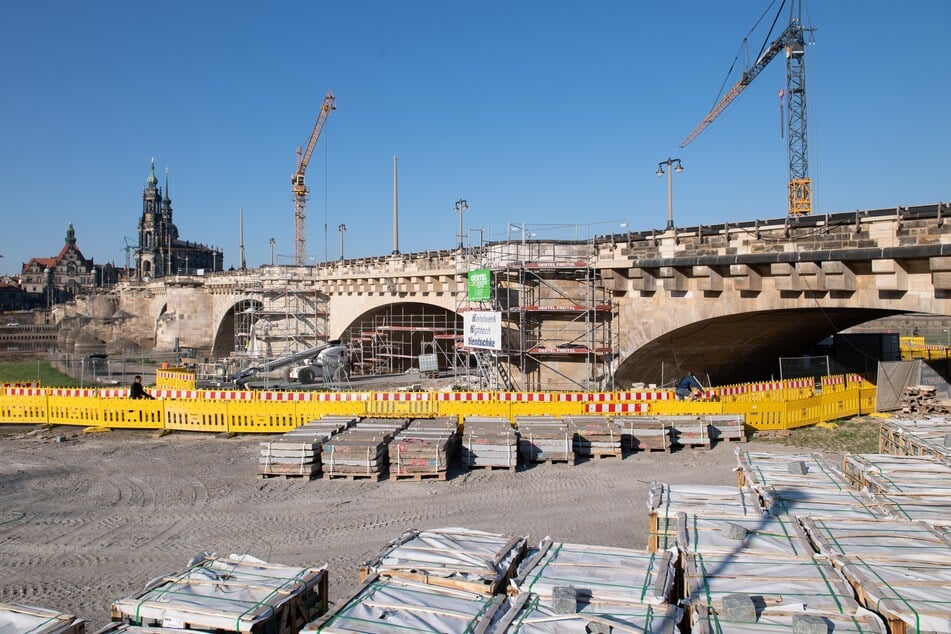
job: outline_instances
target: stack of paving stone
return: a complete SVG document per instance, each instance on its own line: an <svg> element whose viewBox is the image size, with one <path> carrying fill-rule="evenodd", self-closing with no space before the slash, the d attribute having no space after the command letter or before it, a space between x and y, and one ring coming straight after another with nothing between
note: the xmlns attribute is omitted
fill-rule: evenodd
<svg viewBox="0 0 951 634"><path fill-rule="evenodd" d="M180 631L187 630L248 633L295 634L306 624L324 613L328 606L328 575L325 568L295 567L263 561L249 555L232 555L224 557L203 553L191 560L185 569L177 573L163 576L149 583L143 592L115 601L111 608L112 621L146 627L174 627Z"/></svg>
<svg viewBox="0 0 951 634"><path fill-rule="evenodd" d="M670 425L672 444L683 447L711 447L710 425L703 417L699 416L681 415L677 416L666 416L662 419Z"/></svg>
<svg viewBox="0 0 951 634"><path fill-rule="evenodd" d="M707 423L710 438L714 442L747 442L745 426L745 416L741 414L722 414L720 415L705 415L701 417L702 421Z"/></svg>
<svg viewBox="0 0 951 634"><path fill-rule="evenodd" d="M632 451L654 451L671 452L671 427L662 417L632 416L614 417L614 422L620 429L622 448Z"/></svg>
<svg viewBox="0 0 951 634"><path fill-rule="evenodd" d="M465 419L463 427L463 435L460 454L463 465L468 468L506 469L516 471L518 463L518 435L506 417L470 417Z"/></svg>
<svg viewBox="0 0 951 634"><path fill-rule="evenodd" d="M938 414L944 415L951 414L951 404L946 401L939 402L937 398L937 391L934 386L924 385L918 385L905 387L902 392L900 398L900 404L902 412L906 414L914 413L919 415Z"/></svg>
<svg viewBox="0 0 951 634"><path fill-rule="evenodd" d="M283 476L312 478L321 472L321 461L320 457L322 444L333 435L342 431L358 420L356 417L333 417L314 420L283 434L274 440L260 442L259 471L261 477Z"/></svg>
<svg viewBox="0 0 951 634"><path fill-rule="evenodd" d="M919 523L893 520L820 519L805 516L801 521L812 542L822 556L828 557L854 588L860 603L884 616L891 633L908 634L922 632L951 632L951 542L947 533Z"/></svg>
<svg viewBox="0 0 951 634"><path fill-rule="evenodd" d="M783 454L736 451L740 467L737 472L738 481L756 491L770 515L829 517L876 518L884 516L884 512L867 493L852 489L842 471L820 454Z"/></svg>
<svg viewBox="0 0 951 634"><path fill-rule="evenodd" d="M648 549L652 551L664 550L675 546L678 529L678 514L685 513L689 515L702 514L706 517L752 518L760 521L765 515L756 492L744 487L711 485L678 484L672 485L654 481L651 485L648 495Z"/></svg>
<svg viewBox="0 0 951 634"><path fill-rule="evenodd" d="M519 437L519 452L524 463L564 462L570 465L575 465L574 439L573 434L566 422L554 417L546 416L516 416L515 421Z"/></svg>
<svg viewBox="0 0 951 634"><path fill-rule="evenodd" d="M446 480L451 459L457 449L458 429L458 420L454 417L444 417L433 419L418 419L411 422L408 427L398 432L388 446L390 480L411 479L417 480L430 479Z"/></svg>
<svg viewBox="0 0 951 634"><path fill-rule="evenodd" d="M554 542L546 537L537 548L531 550L519 568L517 577L512 580L508 593L512 598L509 608L499 620L496 632L675 632L680 613L672 600L675 579L673 552L654 553L618 548Z"/></svg>
<svg viewBox="0 0 951 634"><path fill-rule="evenodd" d="M936 526L951 527L951 465L930 456L896 456L885 454L848 454L844 462L844 473L852 486L871 493L876 504L890 517L923 522Z"/></svg>
<svg viewBox="0 0 951 634"><path fill-rule="evenodd" d="M621 443L621 433L619 427L610 419L598 416L571 416L562 418L569 424L569 428L574 434L574 447L577 454L596 458L613 457L622 458L623 450Z"/></svg>
<svg viewBox="0 0 951 634"><path fill-rule="evenodd" d="M8 633L57 634L82 634L85 630L85 621L74 616L43 608L21 604L12 604L0 603L0 632Z"/></svg>
<svg viewBox="0 0 951 634"><path fill-rule="evenodd" d="M881 452L896 455L931 456L951 464L951 419L945 415L922 419L889 419L882 422L880 429L879 448Z"/></svg>
<svg viewBox="0 0 951 634"><path fill-rule="evenodd" d="M365 419L341 433L334 436L324 443L321 452L323 479L346 478L344 479L379 479L386 473L388 453L387 446L397 432L404 428L409 422L405 419Z"/></svg>
<svg viewBox="0 0 951 634"><path fill-rule="evenodd" d="M410 530L393 540L373 559L364 563L359 570L361 580L373 574L423 582L431 585L472 591L488 596L503 591L525 555L528 537L498 534L456 527L421 530Z"/></svg>

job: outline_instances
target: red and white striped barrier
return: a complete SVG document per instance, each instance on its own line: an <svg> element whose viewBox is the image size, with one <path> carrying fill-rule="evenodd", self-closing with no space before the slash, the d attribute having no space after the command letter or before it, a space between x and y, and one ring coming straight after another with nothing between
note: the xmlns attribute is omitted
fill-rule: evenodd
<svg viewBox="0 0 951 634"><path fill-rule="evenodd" d="M783 384L780 382L769 382L765 383L755 383L750 386L752 392L756 393L761 392L771 391L783 389Z"/></svg>
<svg viewBox="0 0 951 634"><path fill-rule="evenodd" d="M309 392L293 392L271 391L266 391L264 392L259 392L258 395L259 400L273 402L311 401L313 397L313 394Z"/></svg>
<svg viewBox="0 0 951 634"><path fill-rule="evenodd" d="M94 389L76 388L51 388L48 393L49 396L65 397L94 397L98 396L98 390Z"/></svg>
<svg viewBox="0 0 951 634"><path fill-rule="evenodd" d="M436 395L436 401L469 402L485 402L491 400L491 394L486 392L438 392Z"/></svg>
<svg viewBox="0 0 951 634"><path fill-rule="evenodd" d="M201 392L202 398L206 400L244 401L249 401L254 400L254 393L249 391L232 391L206 390Z"/></svg>
<svg viewBox="0 0 951 634"><path fill-rule="evenodd" d="M557 395L557 400L560 402L609 402L611 399L611 394L600 392L592 392L590 393L561 393Z"/></svg>
<svg viewBox="0 0 951 634"><path fill-rule="evenodd" d="M649 412L649 404L645 403L590 403L585 406L585 412L591 414L643 414Z"/></svg>
<svg viewBox="0 0 951 634"><path fill-rule="evenodd" d="M322 392L313 394L313 400L320 402L340 402L363 401L368 400L368 394L364 393L344 393L332 392L330 393Z"/></svg>
<svg viewBox="0 0 951 634"><path fill-rule="evenodd" d="M718 394L722 396L735 396L742 395L748 393L749 389L749 385L738 385L736 386L730 386L722 387L717 389Z"/></svg>
<svg viewBox="0 0 951 634"><path fill-rule="evenodd" d="M153 389L148 392L155 398L172 399L198 399L202 397L202 393L196 390L184 390L162 389Z"/></svg>
<svg viewBox="0 0 951 634"><path fill-rule="evenodd" d="M127 388L109 388L99 390L99 396L102 398L128 398L130 390Z"/></svg>
<svg viewBox="0 0 951 634"><path fill-rule="evenodd" d="M671 400L675 398L675 392L665 390L663 391L634 391L620 392L618 396L619 400L626 401L644 401L667 400Z"/></svg>
<svg viewBox="0 0 951 634"><path fill-rule="evenodd" d="M512 392L499 393L500 400L506 402L551 402L554 400L552 393L534 393Z"/></svg>
<svg viewBox="0 0 951 634"><path fill-rule="evenodd" d="M9 387L3 389L3 394L7 396L46 396L46 392L44 388L32 387Z"/></svg>
<svg viewBox="0 0 951 634"><path fill-rule="evenodd" d="M380 401L410 402L413 401L426 401L430 400L430 393L426 392L399 392L395 393L377 393L375 400Z"/></svg>

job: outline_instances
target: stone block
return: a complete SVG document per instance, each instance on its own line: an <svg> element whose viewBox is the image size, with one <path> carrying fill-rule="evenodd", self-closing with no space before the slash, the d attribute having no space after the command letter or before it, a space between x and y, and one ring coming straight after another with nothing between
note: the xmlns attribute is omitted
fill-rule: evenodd
<svg viewBox="0 0 951 634"><path fill-rule="evenodd" d="M755 623L757 620L756 608L752 598L748 594L738 593L724 595L722 602L722 616L729 620L748 623Z"/></svg>
<svg viewBox="0 0 951 634"><path fill-rule="evenodd" d="M804 461L792 461L787 466L789 474L801 475L805 475L808 471L808 467Z"/></svg>
<svg viewBox="0 0 951 634"><path fill-rule="evenodd" d="M575 587L571 586L555 586L552 590L552 609L555 613L562 614L573 614L577 612L577 591Z"/></svg>
<svg viewBox="0 0 951 634"><path fill-rule="evenodd" d="M745 540L749 532L746 528L737 524L730 523L727 535L729 539L734 540L741 541Z"/></svg>
<svg viewBox="0 0 951 634"><path fill-rule="evenodd" d="M819 616L813 615L794 615L792 622L792 628L793 634L828 634L829 630L829 625L826 620Z"/></svg>

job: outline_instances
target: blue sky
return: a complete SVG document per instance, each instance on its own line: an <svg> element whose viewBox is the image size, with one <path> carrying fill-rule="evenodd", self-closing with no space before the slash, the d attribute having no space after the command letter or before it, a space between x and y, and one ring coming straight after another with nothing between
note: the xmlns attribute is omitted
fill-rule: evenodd
<svg viewBox="0 0 951 634"><path fill-rule="evenodd" d="M56 255L71 221L85 256L124 266L124 238L134 245L143 189L153 156L160 174L168 167L175 221L183 238L223 248L226 268L239 263L239 212L242 208L248 266L269 263L272 236L278 264L293 261L294 218L290 184L298 146L306 142L327 89L336 94L337 108L329 117L308 168L307 255L317 261L339 258L338 224L347 224L344 244L346 257L385 255L392 250L392 157L399 154L400 251L451 249L459 240L454 201L466 198L465 229L504 240L509 224L525 224L540 237L582 237L619 231L624 221L635 231L666 226L667 180L656 176L658 161L680 157L685 169L673 177L674 220L680 226L785 216L787 160L776 93L786 84L784 59L776 58L720 117L684 150L677 146L714 104L731 66L752 26L771 7L768 0L727 0L549 2L323 1L301 2L65 2L10 0L0 8L0 78L4 85L0 123L0 273L16 273L29 258ZM948 121L951 1L920 0L902 5L883 0L806 2L816 44L806 51L809 165L817 214L951 201ZM762 28L748 38L751 57L767 37Z"/></svg>

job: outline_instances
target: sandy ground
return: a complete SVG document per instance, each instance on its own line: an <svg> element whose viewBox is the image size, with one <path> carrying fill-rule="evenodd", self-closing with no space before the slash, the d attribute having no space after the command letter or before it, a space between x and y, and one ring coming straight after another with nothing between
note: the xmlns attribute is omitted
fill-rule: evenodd
<svg viewBox="0 0 951 634"><path fill-rule="evenodd" d="M222 438L210 435L174 434L159 438L152 433L127 431L83 434L80 429L63 427L36 432L32 427L0 426L0 602L21 602L73 614L86 620L88 633L108 624L111 601L139 593L152 578L182 570L192 556L202 551L250 554L268 561L298 566L327 565L330 572L330 600L338 599L358 583L357 567L406 530L456 526L505 534L530 536L530 544L547 535L561 541L643 549L647 542L646 494L652 480L674 483L735 484L735 447L761 451L782 451L774 445L720 443L712 449L685 449L666 454L659 452L580 462L576 465L540 465L516 472L454 469L446 481L363 481L262 478L256 475L259 437Z"/></svg>

